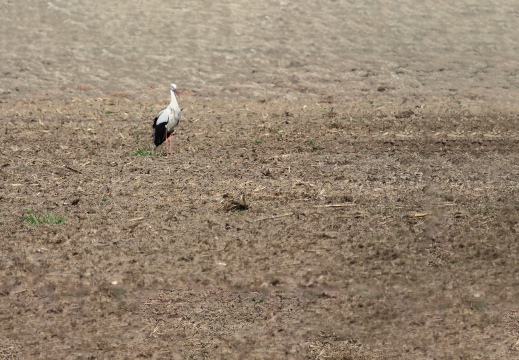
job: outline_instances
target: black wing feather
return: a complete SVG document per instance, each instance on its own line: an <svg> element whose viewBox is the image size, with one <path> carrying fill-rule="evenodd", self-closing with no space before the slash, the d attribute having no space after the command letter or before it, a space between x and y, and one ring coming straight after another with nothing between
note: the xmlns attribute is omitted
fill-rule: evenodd
<svg viewBox="0 0 519 360"><path fill-rule="evenodd" d="M153 140L155 145L158 146L162 144L165 141L166 137L166 123L164 122L157 125L156 122L158 118L157 116L153 125L154 130L153 135Z"/></svg>

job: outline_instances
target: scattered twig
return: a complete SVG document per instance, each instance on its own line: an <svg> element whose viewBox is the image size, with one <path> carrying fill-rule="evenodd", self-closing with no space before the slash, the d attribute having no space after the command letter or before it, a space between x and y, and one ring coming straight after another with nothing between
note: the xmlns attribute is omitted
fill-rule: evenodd
<svg viewBox="0 0 519 360"><path fill-rule="evenodd" d="M145 218L143 217L139 217L137 218L129 219L128 222L132 222L142 220Z"/></svg>
<svg viewBox="0 0 519 360"><path fill-rule="evenodd" d="M159 330L159 326L158 324L148 336L149 337L155 336L153 335Z"/></svg>
<svg viewBox="0 0 519 360"><path fill-rule="evenodd" d="M134 233L133 232L142 222L140 221L138 222L137 222L133 224L128 226L127 229L128 229L130 233Z"/></svg>
<svg viewBox="0 0 519 360"><path fill-rule="evenodd" d="M286 213L278 215L274 215L261 218L255 220L255 222L263 221L265 220L276 219L280 218L294 215L294 212L289 212L287 213Z"/></svg>
<svg viewBox="0 0 519 360"><path fill-rule="evenodd" d="M67 165L63 165L63 167L71 171L76 173L81 174L81 172L80 171L73 168Z"/></svg>
<svg viewBox="0 0 519 360"><path fill-rule="evenodd" d="M344 207L353 206L356 204L352 203L339 203L337 204L333 204L319 205L315 205L314 208L323 208L340 207Z"/></svg>
<svg viewBox="0 0 519 360"><path fill-rule="evenodd" d="M415 212L414 217L424 217L432 214L428 212L424 212L426 213L416 213Z"/></svg>
<svg viewBox="0 0 519 360"><path fill-rule="evenodd" d="M244 211L249 209L249 206L246 201L245 197L246 196L242 193L237 196L231 199L231 195L227 194L225 194L224 193L222 202L225 202L223 209L226 211Z"/></svg>

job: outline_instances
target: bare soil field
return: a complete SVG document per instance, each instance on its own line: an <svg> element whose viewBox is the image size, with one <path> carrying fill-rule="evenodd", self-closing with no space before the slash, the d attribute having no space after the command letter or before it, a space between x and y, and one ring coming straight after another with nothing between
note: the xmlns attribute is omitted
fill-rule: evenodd
<svg viewBox="0 0 519 360"><path fill-rule="evenodd" d="M143 5L94 1L6 2L0 6L7 18L1 23L0 170L0 359L135 359L519 359L519 143L517 33L518 10L514 3L426 1L419 5L407 0L391 6L368 1L233 2L173 4L156 0ZM169 102L168 86L171 81L178 84L183 118L173 137L174 155L151 145L152 118Z"/></svg>

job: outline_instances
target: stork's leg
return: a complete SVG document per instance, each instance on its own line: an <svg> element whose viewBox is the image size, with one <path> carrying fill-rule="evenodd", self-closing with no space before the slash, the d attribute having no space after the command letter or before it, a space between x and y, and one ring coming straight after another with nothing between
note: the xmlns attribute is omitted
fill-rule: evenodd
<svg viewBox="0 0 519 360"><path fill-rule="evenodd" d="M169 153L168 146L169 137L166 131L165 136L165 141L164 146L166 149L166 157L169 156Z"/></svg>
<svg viewBox="0 0 519 360"><path fill-rule="evenodd" d="M166 137L165 144L164 144L166 148L166 156L172 155L172 135L170 134L166 134Z"/></svg>

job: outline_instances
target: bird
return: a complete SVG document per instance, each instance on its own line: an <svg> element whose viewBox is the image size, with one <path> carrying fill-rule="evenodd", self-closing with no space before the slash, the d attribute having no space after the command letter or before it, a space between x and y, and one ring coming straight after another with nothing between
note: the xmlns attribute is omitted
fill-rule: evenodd
<svg viewBox="0 0 519 360"><path fill-rule="evenodd" d="M179 105L177 97L179 97L176 84L172 83L170 86L170 90L171 100L169 106L159 112L153 123L153 139L154 143L157 147L164 142L169 142L168 154L171 149L172 141L171 136L181 119L181 109Z"/></svg>

